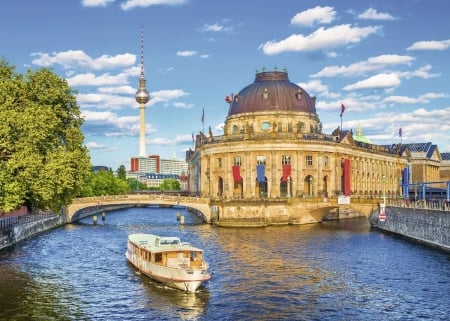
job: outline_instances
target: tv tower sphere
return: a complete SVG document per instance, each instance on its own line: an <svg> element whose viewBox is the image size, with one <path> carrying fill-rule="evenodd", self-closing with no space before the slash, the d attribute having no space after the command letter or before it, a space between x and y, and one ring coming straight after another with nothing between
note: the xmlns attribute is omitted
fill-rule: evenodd
<svg viewBox="0 0 450 321"><path fill-rule="evenodd" d="M138 104L139 103L140 105L144 105L150 100L150 96L146 88L146 81L142 74L139 80L139 88L135 95L135 98Z"/></svg>

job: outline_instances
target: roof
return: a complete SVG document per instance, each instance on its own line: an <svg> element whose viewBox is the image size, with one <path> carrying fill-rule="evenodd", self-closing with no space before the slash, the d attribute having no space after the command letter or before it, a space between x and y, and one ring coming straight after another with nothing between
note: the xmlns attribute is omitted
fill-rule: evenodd
<svg viewBox="0 0 450 321"><path fill-rule="evenodd" d="M202 252L202 250L193 246L190 244L185 242L181 242L178 237L164 237L151 234L139 234L131 234L128 236L128 240L136 245L149 251L158 251L156 252L165 251L177 251L181 250L188 251L198 251Z"/></svg>
<svg viewBox="0 0 450 321"><path fill-rule="evenodd" d="M419 152L426 153L426 157L429 158L431 158L433 154L436 150L437 149L437 145L432 144L431 142L426 142L428 143L418 143L402 144L409 148L410 152Z"/></svg>
<svg viewBox="0 0 450 321"><path fill-rule="evenodd" d="M443 152L445 153L441 153L441 156L442 160L446 160L446 161L450 160L450 152Z"/></svg>
<svg viewBox="0 0 450 321"><path fill-rule="evenodd" d="M267 111L286 111L295 112L316 113L315 104L315 97L310 97L308 93L296 84L290 82L287 71L275 71L265 72L266 71L257 73L254 82L244 88L236 95L232 96L229 102L230 103L229 116L237 114Z"/></svg>

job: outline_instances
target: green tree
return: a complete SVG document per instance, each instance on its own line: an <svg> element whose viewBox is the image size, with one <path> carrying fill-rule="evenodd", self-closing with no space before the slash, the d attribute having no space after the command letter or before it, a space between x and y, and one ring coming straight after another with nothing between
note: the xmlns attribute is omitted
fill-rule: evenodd
<svg viewBox="0 0 450 321"><path fill-rule="evenodd" d="M8 211L22 204L43 209L50 209L57 211L63 206L71 203L72 199L78 195L84 181L89 174L91 167L89 153L83 142L84 138L81 129L83 119L74 94L66 80L58 76L48 69L28 70L24 75L16 72L15 68L0 58L0 209Z"/></svg>
<svg viewBox="0 0 450 321"><path fill-rule="evenodd" d="M143 190L148 189L146 184L141 182L134 178L131 178L127 179L128 184L130 188L130 190Z"/></svg>
<svg viewBox="0 0 450 321"><path fill-rule="evenodd" d="M118 169L117 170L117 178L124 180L126 180L126 170L125 165L120 165Z"/></svg>
<svg viewBox="0 0 450 321"><path fill-rule="evenodd" d="M109 171L101 171L96 173L92 172L87 180L83 186L80 196L83 197L110 195L126 194L129 193L130 189L128 182L123 180L116 177Z"/></svg>
<svg viewBox="0 0 450 321"><path fill-rule="evenodd" d="M160 189L164 191L165 190L180 190L180 184L178 180L177 179L169 178L163 180L160 186Z"/></svg>

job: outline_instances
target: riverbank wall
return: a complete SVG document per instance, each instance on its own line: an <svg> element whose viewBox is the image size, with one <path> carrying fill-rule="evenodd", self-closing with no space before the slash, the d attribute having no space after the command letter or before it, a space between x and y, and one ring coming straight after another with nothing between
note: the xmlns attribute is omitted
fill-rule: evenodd
<svg viewBox="0 0 450 321"><path fill-rule="evenodd" d="M450 210L444 210L424 209L417 208L403 207L387 206L385 210L386 218L383 222L379 217L372 219L376 224L377 228L384 232L391 233L434 247L437 247L446 251L450 252Z"/></svg>
<svg viewBox="0 0 450 321"><path fill-rule="evenodd" d="M65 215L61 215L50 213L44 214L33 214L7 218L6 222L12 224L2 224L0 227L0 250L14 245L20 242L44 232L66 224L66 219Z"/></svg>

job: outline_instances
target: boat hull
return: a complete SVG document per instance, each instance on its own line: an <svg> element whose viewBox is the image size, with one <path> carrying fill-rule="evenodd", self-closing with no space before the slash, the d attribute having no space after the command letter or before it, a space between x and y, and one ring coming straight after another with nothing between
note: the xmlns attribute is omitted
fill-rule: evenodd
<svg viewBox="0 0 450 321"><path fill-rule="evenodd" d="M198 289L204 282L209 280L211 276L206 269L191 269L168 267L155 264L144 260L139 256L127 250L126 255L129 262L134 266L142 273L152 279L173 288L188 292L196 292Z"/></svg>

